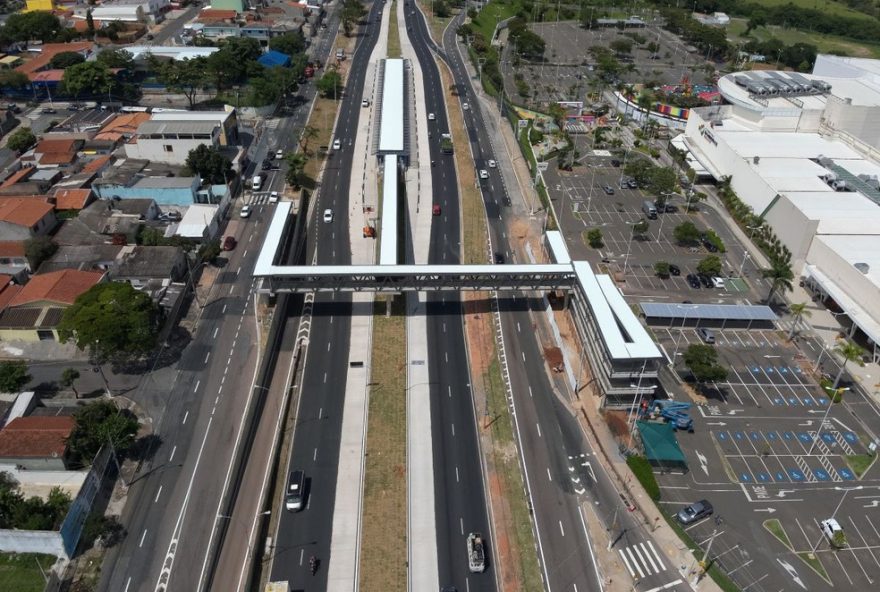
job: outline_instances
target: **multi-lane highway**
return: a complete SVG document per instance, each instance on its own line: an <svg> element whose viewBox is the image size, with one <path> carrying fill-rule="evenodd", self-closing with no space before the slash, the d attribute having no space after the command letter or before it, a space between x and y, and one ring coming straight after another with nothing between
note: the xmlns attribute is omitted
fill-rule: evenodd
<svg viewBox="0 0 880 592"><path fill-rule="evenodd" d="M466 538L470 531L483 533L492 549L483 477L480 459L475 411L470 390L469 370L463 326L463 314L460 299L447 295L429 294L427 302L427 322L433 451L438 561L438 570L441 586L454 585L460 590L495 590L495 573L491 560L483 574L471 574L467 569ZM415 2L409 1L405 7L407 33L420 64L425 98L425 112L434 114L436 120L427 122L430 129L429 155L432 162L432 183L433 203L441 206L441 215L433 217L428 263L450 265L460 263L461 242L458 186L453 156L441 154L439 144L440 134L449 131L442 79L428 45L428 34L421 14L415 12Z"/></svg>
<svg viewBox="0 0 880 592"><path fill-rule="evenodd" d="M308 350L302 376L294 436L288 467L278 477L285 480L290 471L300 469L306 473L307 508L303 511L294 513L282 511L279 519L271 569L271 581L288 581L292 589L326 589L334 508L337 487L354 487L352 483L336 482L348 359L352 308L349 295L323 295L315 297ZM328 225L316 220L309 226L317 230L309 236L308 262L326 265L345 265L351 262L348 215L350 175L352 169L354 136L357 132L368 59L377 39L378 20L383 4L376 1L369 12L367 25L360 31L341 102L334 137L341 140L341 150L333 152L325 168L313 211L320 214L325 208L334 210L334 221ZM315 576L310 574L308 558L314 555L321 565Z"/></svg>

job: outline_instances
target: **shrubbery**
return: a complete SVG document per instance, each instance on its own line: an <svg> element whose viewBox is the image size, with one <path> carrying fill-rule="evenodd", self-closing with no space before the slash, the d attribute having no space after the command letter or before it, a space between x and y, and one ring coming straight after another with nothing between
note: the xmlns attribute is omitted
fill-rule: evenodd
<svg viewBox="0 0 880 592"><path fill-rule="evenodd" d="M659 501L661 496L660 489L653 472L653 468L644 456L635 455L627 457L627 464L652 500Z"/></svg>

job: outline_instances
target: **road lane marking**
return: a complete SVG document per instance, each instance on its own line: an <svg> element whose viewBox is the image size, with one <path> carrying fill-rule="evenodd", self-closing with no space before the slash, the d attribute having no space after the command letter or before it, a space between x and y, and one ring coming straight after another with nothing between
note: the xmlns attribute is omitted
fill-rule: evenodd
<svg viewBox="0 0 880 592"><path fill-rule="evenodd" d="M219 331L219 327L216 327L211 338L216 339L217 335Z"/></svg>
<svg viewBox="0 0 880 592"><path fill-rule="evenodd" d="M534 397L533 396L531 386L529 386L528 389L530 398Z"/></svg>
<svg viewBox="0 0 880 592"><path fill-rule="evenodd" d="M154 503L157 503L162 491L163 486L161 484L154 499Z"/></svg>
<svg viewBox="0 0 880 592"><path fill-rule="evenodd" d="M196 384L194 390L197 391L200 385L200 379L199 379Z"/></svg>
<svg viewBox="0 0 880 592"><path fill-rule="evenodd" d="M182 424L185 424L187 420L189 413L187 410L183 419Z"/></svg>
<svg viewBox="0 0 880 592"><path fill-rule="evenodd" d="M142 548L147 532L147 530L145 529L142 534L139 545L139 548Z"/></svg>
<svg viewBox="0 0 880 592"><path fill-rule="evenodd" d="M627 569L631 576L631 577L635 578L635 572L632 568L622 548L618 550L618 551Z"/></svg>
<svg viewBox="0 0 880 592"><path fill-rule="evenodd" d="M177 446L175 445L173 448L169 457L169 463L172 459L173 461L174 454L175 456Z"/></svg>
<svg viewBox="0 0 880 592"><path fill-rule="evenodd" d="M665 565L662 560L661 557L656 550L650 540L648 539L647 544L657 561L662 571L666 569Z"/></svg>
<svg viewBox="0 0 880 592"><path fill-rule="evenodd" d="M632 552L631 548L627 547L625 550L639 574L640 578L644 578L645 574L642 569L638 561L636 561L635 557Z"/></svg>
<svg viewBox="0 0 880 592"><path fill-rule="evenodd" d="M557 523L559 523L559 527L562 535L564 538L565 534L565 533L563 525L561 521L561 520Z"/></svg>
<svg viewBox="0 0 880 592"><path fill-rule="evenodd" d="M684 582L680 579L674 581L666 584L662 586L656 587L652 589L646 592L660 592L671 588Z"/></svg>
<svg viewBox="0 0 880 592"><path fill-rule="evenodd" d="M548 479L552 482L553 479L552 478L551 474L549 470L549 468L547 468L546 471L547 471Z"/></svg>
<svg viewBox="0 0 880 592"><path fill-rule="evenodd" d="M542 437L540 425L536 423L536 426L539 438L540 437Z"/></svg>
<svg viewBox="0 0 880 592"><path fill-rule="evenodd" d="M462 536L464 534L463 519L464 518L460 518L460 532Z"/></svg>
<svg viewBox="0 0 880 592"><path fill-rule="evenodd" d="M128 577L124 591L124 592L128 592L132 577Z"/></svg>
<svg viewBox="0 0 880 592"><path fill-rule="evenodd" d="M455 427L453 422L451 425L451 431L453 438L455 435Z"/></svg>

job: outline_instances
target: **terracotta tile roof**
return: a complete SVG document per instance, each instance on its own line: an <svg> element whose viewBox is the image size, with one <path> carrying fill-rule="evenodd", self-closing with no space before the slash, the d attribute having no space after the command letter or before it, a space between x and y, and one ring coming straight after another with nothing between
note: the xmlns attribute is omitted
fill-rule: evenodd
<svg viewBox="0 0 880 592"><path fill-rule="evenodd" d="M28 77L31 82L60 82L63 80L64 70L60 69L51 69L49 70L45 70L28 74Z"/></svg>
<svg viewBox="0 0 880 592"><path fill-rule="evenodd" d="M66 441L75 427L75 420L68 416L33 416L15 418L0 433L0 457L13 458L32 457L36 458L51 457L63 457L67 448Z"/></svg>
<svg viewBox="0 0 880 592"><path fill-rule="evenodd" d="M53 206L45 201L35 199L19 198L0 198L0 221L4 221L9 223L21 226L32 227L50 212L53 210Z"/></svg>
<svg viewBox="0 0 880 592"><path fill-rule="evenodd" d="M77 157L76 152L48 152L42 154L39 160L39 164L44 165L54 165L52 164L62 165L71 164Z"/></svg>
<svg viewBox="0 0 880 592"><path fill-rule="evenodd" d="M62 52L84 52L92 49L95 45L91 42L74 42L70 43L65 43L43 44L40 49L40 53L32 59L17 67L16 70L26 74L30 74L38 71L46 67L54 56Z"/></svg>
<svg viewBox="0 0 880 592"><path fill-rule="evenodd" d="M94 140L108 140L117 141L121 138L127 135L130 137L136 134L138 126L144 122L150 120L151 116L149 113L139 113L122 114L117 116L101 129L95 136Z"/></svg>
<svg viewBox="0 0 880 592"><path fill-rule="evenodd" d="M16 183L24 180L32 174L38 170L34 167L25 167L20 169L8 177L0 186L1 187L7 187Z"/></svg>
<svg viewBox="0 0 880 592"><path fill-rule="evenodd" d="M0 257L25 257L25 252L24 241L0 241ZM0 273L0 278L6 277L1 274Z"/></svg>
<svg viewBox="0 0 880 592"><path fill-rule="evenodd" d="M95 159L85 164L81 172L93 173L97 172L104 166L111 161L112 157L107 155Z"/></svg>
<svg viewBox="0 0 880 592"><path fill-rule="evenodd" d="M11 283L11 276L0 274L0 311L4 310L8 304L21 289L21 286Z"/></svg>
<svg viewBox="0 0 880 592"><path fill-rule="evenodd" d="M198 20L205 20L212 21L232 19L236 19L237 13L235 10L216 9L205 9L200 12L198 16Z"/></svg>
<svg viewBox="0 0 880 592"><path fill-rule="evenodd" d="M9 306L13 307L37 302L46 301L70 305L74 303L75 299L100 281L105 273L98 271L67 270L34 275L18 294L10 301Z"/></svg>
<svg viewBox="0 0 880 592"><path fill-rule="evenodd" d="M68 189L57 191L55 195L56 202L55 206L56 210L80 210L86 206L91 194L91 189Z"/></svg>
<svg viewBox="0 0 880 592"><path fill-rule="evenodd" d="M38 143L34 149L34 152L38 154L55 153L66 153L75 152L79 140L73 139L43 139Z"/></svg>

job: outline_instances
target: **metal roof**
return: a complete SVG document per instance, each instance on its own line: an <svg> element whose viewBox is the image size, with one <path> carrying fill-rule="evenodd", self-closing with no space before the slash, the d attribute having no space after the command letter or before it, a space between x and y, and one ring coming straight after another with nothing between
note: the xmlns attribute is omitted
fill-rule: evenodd
<svg viewBox="0 0 880 592"><path fill-rule="evenodd" d="M150 120L140 124L137 131L138 135L169 134L188 134L211 135L219 125L219 121L172 121Z"/></svg>
<svg viewBox="0 0 880 592"><path fill-rule="evenodd" d="M385 155L383 177L383 191L380 251L379 264L384 265L397 265L398 243L397 231L398 217L398 201L397 155Z"/></svg>
<svg viewBox="0 0 880 592"><path fill-rule="evenodd" d="M405 99L404 82L404 59L385 59L384 64L379 147L379 151L383 153L402 153L405 147L404 140Z"/></svg>
<svg viewBox="0 0 880 592"><path fill-rule="evenodd" d="M762 305L728 305L706 304L684 304L644 302L638 304L647 318L673 318L691 320L718 320L775 321L778 317L770 307Z"/></svg>
<svg viewBox="0 0 880 592"><path fill-rule="evenodd" d="M550 250L554 262L561 264L569 264L572 262L562 234L558 231L547 231L545 234Z"/></svg>

